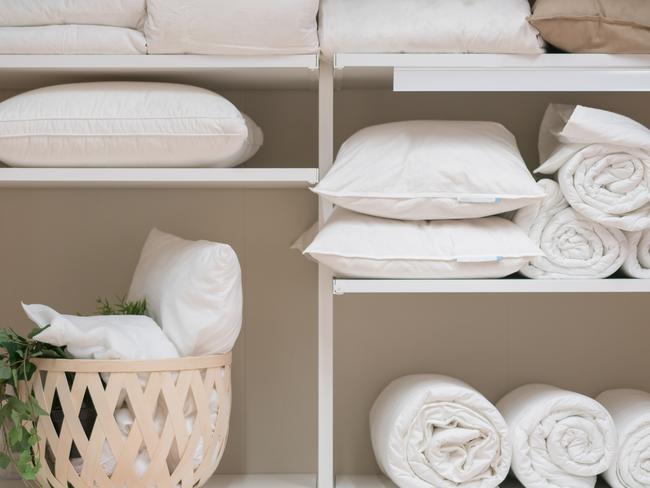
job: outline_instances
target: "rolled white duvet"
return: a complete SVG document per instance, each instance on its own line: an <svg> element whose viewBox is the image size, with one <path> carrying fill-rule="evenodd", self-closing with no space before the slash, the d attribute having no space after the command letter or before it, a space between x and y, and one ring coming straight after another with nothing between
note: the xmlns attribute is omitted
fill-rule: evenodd
<svg viewBox="0 0 650 488"><path fill-rule="evenodd" d="M605 479L612 488L647 488L650 484L650 394L642 391L629 389L617 389L604 392L596 398L609 412L612 416L618 432L619 440L617 459L603 475Z"/></svg>
<svg viewBox="0 0 650 488"><path fill-rule="evenodd" d="M372 444L379 467L395 483L401 488L459 488L494 488L507 476L511 455L507 426L497 409L477 391L461 381L438 375L415 375L403 377L394 381L380 394L370 413L370 423Z"/></svg>
<svg viewBox="0 0 650 488"><path fill-rule="evenodd" d="M543 250L544 256L535 258L520 270L523 275L536 279L574 279L579 278L588 279L605 278L616 272L623 264L628 254L627 242L624 233L618 229L605 227L584 217L571 208L563 196L557 183L545 178L537 183L547 192L544 201L520 209L515 215L513 221L526 232L533 242Z"/></svg>
<svg viewBox="0 0 650 488"><path fill-rule="evenodd" d="M546 174L556 174L562 191L571 206L582 215L599 223L628 231L638 231L650 228L650 129L624 116L607 111L579 106L551 105L547 111L540 130L539 146L541 161L545 161L535 172Z"/></svg>
<svg viewBox="0 0 650 488"><path fill-rule="evenodd" d="M594 488L598 474L608 469L616 454L617 438L613 420L605 408L593 399L580 394L541 384L533 384L514 389L496 404L508 424L513 450L512 469L519 481L527 488Z"/></svg>
<svg viewBox="0 0 650 488"><path fill-rule="evenodd" d="M641 232L626 233L628 244L628 251L626 260L623 265L622 270L628 277L643 279L650 279L650 231L643 231Z"/></svg>

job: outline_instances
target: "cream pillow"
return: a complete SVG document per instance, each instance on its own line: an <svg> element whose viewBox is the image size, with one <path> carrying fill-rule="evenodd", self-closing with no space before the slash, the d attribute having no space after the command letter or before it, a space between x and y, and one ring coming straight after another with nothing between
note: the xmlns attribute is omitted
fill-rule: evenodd
<svg viewBox="0 0 650 488"><path fill-rule="evenodd" d="M230 167L241 163L255 152L262 142L261 131L226 99L208 90L186 85L144 82L96 82L54 86L27 92L0 103L0 161L12 166L57 167L186 167L201 166Z"/></svg>
<svg viewBox="0 0 650 488"><path fill-rule="evenodd" d="M333 167L315 188L315 192L338 206L369 215L406 220L455 219L481 217L507 212L536 202L543 198L544 192L536 183L521 157L514 136L500 124L488 122L424 121L407 121L368 127L356 133L342 145Z"/></svg>
<svg viewBox="0 0 650 488"><path fill-rule="evenodd" d="M162 328L165 333L174 344L182 356L197 356L223 354L231 351L240 332L242 320L242 290L240 265L236 254L229 245L204 241L190 241L153 229L145 242L128 294L128 300L140 300L146 297L149 314Z"/></svg>
<svg viewBox="0 0 650 488"><path fill-rule="evenodd" d="M318 0L159 0L148 0L145 27L149 53L154 54L185 53L230 55L255 54L260 55L314 53L318 51L317 20Z"/></svg>
<svg viewBox="0 0 650 488"><path fill-rule="evenodd" d="M514 223L499 217L490 217L481 219L416 222L385 219L363 215L337 208L326 224L305 252L322 264L328 267L339 277L377 279L443 279L466 278L500 278L516 272L533 258L542 255L541 251Z"/></svg>

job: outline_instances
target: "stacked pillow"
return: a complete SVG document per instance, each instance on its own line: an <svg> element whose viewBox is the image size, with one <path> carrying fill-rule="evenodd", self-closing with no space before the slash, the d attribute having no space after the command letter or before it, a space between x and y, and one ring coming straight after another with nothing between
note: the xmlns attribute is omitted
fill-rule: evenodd
<svg viewBox="0 0 650 488"><path fill-rule="evenodd" d="M0 10L0 54L146 54L146 43L142 30L146 9L145 0L3 0Z"/></svg>
<svg viewBox="0 0 650 488"><path fill-rule="evenodd" d="M409 121L369 127L352 136L342 147L333 168L313 191L339 207L305 252L343 277L360 278L432 279L437 278L498 278L514 273L541 252L523 232L508 220L494 216L541 201L545 193L535 182L520 155L513 135L499 124L487 122Z"/></svg>

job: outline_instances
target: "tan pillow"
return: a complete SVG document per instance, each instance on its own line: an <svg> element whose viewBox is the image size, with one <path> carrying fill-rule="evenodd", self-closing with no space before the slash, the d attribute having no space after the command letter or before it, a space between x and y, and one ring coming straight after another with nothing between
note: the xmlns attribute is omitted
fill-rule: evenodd
<svg viewBox="0 0 650 488"><path fill-rule="evenodd" d="M650 0L537 0L534 5L530 23L539 30L543 38L550 44L565 51L587 53L650 53Z"/></svg>

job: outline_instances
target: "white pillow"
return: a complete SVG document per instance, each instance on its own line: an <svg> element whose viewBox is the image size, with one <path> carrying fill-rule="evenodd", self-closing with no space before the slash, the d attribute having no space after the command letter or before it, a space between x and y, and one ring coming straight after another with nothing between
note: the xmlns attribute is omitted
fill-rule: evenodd
<svg viewBox="0 0 650 488"><path fill-rule="evenodd" d="M135 28L141 25L146 9L145 0L2 0L0 11L0 26L38 26L68 24L88 24Z"/></svg>
<svg viewBox="0 0 650 488"><path fill-rule="evenodd" d="M254 54L260 55L314 53L318 50L317 22L318 0L148 0L145 30L150 54L186 53L231 55Z"/></svg>
<svg viewBox="0 0 650 488"><path fill-rule="evenodd" d="M242 295L241 272L237 256L229 245L204 241L190 241L153 229L148 236L132 280L127 300L139 300L146 298L150 315L157 321L183 356L197 356L223 354L232 350L241 329L242 317Z"/></svg>
<svg viewBox="0 0 650 488"><path fill-rule="evenodd" d="M85 316L63 315L44 305L22 305L27 315L39 328L49 327L35 336L35 340L56 346L66 346L70 355L77 359L140 360L174 358L179 356L176 349L157 324L151 318L144 316L117 315L113 316Z"/></svg>
<svg viewBox="0 0 650 488"><path fill-rule="evenodd" d="M53 25L49 26L23 27L0 27L0 54L60 54L64 55L91 54L101 55L110 54L146 54L146 42L142 32L129 28L89 25Z"/></svg>
<svg viewBox="0 0 650 488"><path fill-rule="evenodd" d="M143 82L96 82L54 86L35 90L19 95L0 103L0 161L11 166L60 167L150 167L233 166L242 162L242 156L249 156L252 152L246 145L260 146L261 130L250 130L244 117L231 102L211 91L196 87L176 84Z"/></svg>
<svg viewBox="0 0 650 488"><path fill-rule="evenodd" d="M321 3L319 29L323 53L331 57L335 52L350 53L368 52L383 53L543 53L541 37L526 19L531 15L529 0L324 0Z"/></svg>
<svg viewBox="0 0 650 488"><path fill-rule="evenodd" d="M405 221L385 219L358 214L342 209L336 209L322 230L305 252L330 269L339 277L377 279L441 279L464 278L500 278L516 272L533 258L542 254L539 248L528 238L524 232L511 222L499 217L468 220L424 221Z"/></svg>
<svg viewBox="0 0 650 488"><path fill-rule="evenodd" d="M543 189L537 185L521 157L514 136L501 124L488 122L423 121L407 121L374 126L363 129L352 136L341 147L333 167L315 188L315 192L336 205L365 214L389 218L412 220L475 218L507 212L536 202L544 197Z"/></svg>

